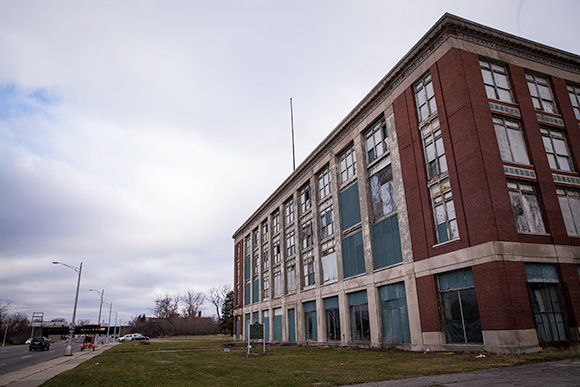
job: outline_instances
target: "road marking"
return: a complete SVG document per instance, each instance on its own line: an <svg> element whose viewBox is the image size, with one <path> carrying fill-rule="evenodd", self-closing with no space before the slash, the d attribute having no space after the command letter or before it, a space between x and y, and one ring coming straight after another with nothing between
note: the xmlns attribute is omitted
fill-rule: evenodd
<svg viewBox="0 0 580 387"><path fill-rule="evenodd" d="M27 358L32 357L32 355L29 355L21 357L23 359Z"/></svg>

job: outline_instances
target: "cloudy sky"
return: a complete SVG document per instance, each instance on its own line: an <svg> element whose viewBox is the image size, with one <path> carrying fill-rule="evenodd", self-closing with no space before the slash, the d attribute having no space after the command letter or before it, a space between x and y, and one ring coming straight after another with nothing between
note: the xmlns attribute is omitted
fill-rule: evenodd
<svg viewBox="0 0 580 387"><path fill-rule="evenodd" d="M490 1L301 0L283 1L248 0L212 1L84 0L0 0L0 303L11 303L10 312L44 312L45 319L71 318L77 274L52 260L83 267L77 318L97 321L99 296L88 289L105 289L105 302L113 302L113 310L123 322L151 310L158 295L202 291L233 282L233 233L292 171L289 98L293 97L297 163L301 162L445 12L571 52L580 53L579 1L508 0Z"/></svg>

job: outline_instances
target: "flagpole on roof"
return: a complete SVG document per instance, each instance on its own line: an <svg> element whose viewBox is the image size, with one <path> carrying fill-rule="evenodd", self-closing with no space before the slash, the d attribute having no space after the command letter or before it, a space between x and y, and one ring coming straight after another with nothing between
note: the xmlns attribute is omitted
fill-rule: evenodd
<svg viewBox="0 0 580 387"><path fill-rule="evenodd" d="M293 111L292 98L290 98L291 119L292 139L292 148L293 166L293 170L294 172L296 168L295 163L295 153L294 136L294 132L293 115Z"/></svg>

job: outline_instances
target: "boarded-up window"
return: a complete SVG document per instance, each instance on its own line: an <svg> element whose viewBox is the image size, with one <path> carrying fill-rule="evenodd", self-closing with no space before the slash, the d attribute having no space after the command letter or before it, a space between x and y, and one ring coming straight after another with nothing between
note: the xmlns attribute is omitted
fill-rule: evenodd
<svg viewBox="0 0 580 387"><path fill-rule="evenodd" d="M374 257L374 268L377 269L385 267L402 262L402 255L398 219L397 213L393 216L386 218L372 226L373 253Z"/></svg>
<svg viewBox="0 0 580 387"><path fill-rule="evenodd" d="M347 188L341 191L340 196L341 216L342 224L342 229L345 230L361 222L360 208L358 187L358 183L355 183Z"/></svg>
<svg viewBox="0 0 580 387"><path fill-rule="evenodd" d="M508 184L509 193L515 220L516 222L517 230L521 232L544 233L546 232L534 186L532 184L516 181L509 181Z"/></svg>
<svg viewBox="0 0 580 387"><path fill-rule="evenodd" d="M274 296L278 296L282 294L281 280L281 268L280 266L273 268L274 276Z"/></svg>
<svg viewBox="0 0 580 387"><path fill-rule="evenodd" d="M362 231L355 232L342 239L342 256L344 277L346 278L360 274L365 273L364 249L363 246Z"/></svg>
<svg viewBox="0 0 580 387"><path fill-rule="evenodd" d="M372 176L370 178L371 199L374 217L377 219L392 212L397 209L391 164L388 166L382 169Z"/></svg>
<svg viewBox="0 0 580 387"><path fill-rule="evenodd" d="M259 292L259 278L257 278L253 280L252 287L252 302L255 303L259 302L260 293Z"/></svg>
<svg viewBox="0 0 580 387"><path fill-rule="evenodd" d="M400 283L379 287L383 330L383 341L386 343L411 343L409 322L405 289L405 284L402 282Z"/></svg>
<svg viewBox="0 0 580 387"><path fill-rule="evenodd" d="M251 297L250 299L251 293L251 284L248 280L248 282L246 282L244 290L244 303L245 305L249 305L250 303Z"/></svg>
<svg viewBox="0 0 580 387"><path fill-rule="evenodd" d="M337 279L338 275L337 270L337 259L336 252L334 252L329 254L322 257L321 259L322 263L323 277L323 281L325 282Z"/></svg>

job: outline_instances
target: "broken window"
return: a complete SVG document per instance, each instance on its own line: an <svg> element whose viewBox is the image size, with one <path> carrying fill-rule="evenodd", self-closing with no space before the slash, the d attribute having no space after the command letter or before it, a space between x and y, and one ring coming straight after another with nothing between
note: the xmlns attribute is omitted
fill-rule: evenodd
<svg viewBox="0 0 580 387"><path fill-rule="evenodd" d="M294 293L296 290L296 264L295 259L292 259L286 262L286 277L287 293Z"/></svg>
<svg viewBox="0 0 580 387"><path fill-rule="evenodd" d="M557 113L556 105L553 96L548 78L548 77L536 74L528 73L526 75L529 90L532 98L533 104L535 109L542 110L549 113Z"/></svg>
<svg viewBox="0 0 580 387"><path fill-rule="evenodd" d="M391 165L388 165L370 177L369 182L370 180L371 199L374 217L377 219L396 210L396 202L394 185L393 181Z"/></svg>
<svg viewBox="0 0 580 387"><path fill-rule="evenodd" d="M580 120L580 86L568 84L567 87L568 92L575 116L577 120Z"/></svg>
<svg viewBox="0 0 580 387"><path fill-rule="evenodd" d="M367 156L369 164L383 155L387 153L389 149L387 139L387 128L384 120L380 120L379 122L374 124L370 130L365 134L365 139Z"/></svg>
<svg viewBox="0 0 580 387"><path fill-rule="evenodd" d="M421 127L421 132L428 179L432 179L435 178L441 174L446 173L448 169L445 155L445 151L438 117L434 119Z"/></svg>
<svg viewBox="0 0 580 387"><path fill-rule="evenodd" d="M253 257L253 261L254 275L258 275L260 270L259 253L259 252L257 249L254 253Z"/></svg>
<svg viewBox="0 0 580 387"><path fill-rule="evenodd" d="M259 229L257 228L253 231L252 236L253 234L253 248L256 249L259 247Z"/></svg>
<svg viewBox="0 0 580 387"><path fill-rule="evenodd" d="M300 213L303 214L308 211L311 207L310 188L309 184L301 189L299 191L300 209Z"/></svg>
<svg viewBox="0 0 580 387"><path fill-rule="evenodd" d="M268 275L264 275L263 278L263 288L262 286L263 292L263 299L266 299L270 297L270 290L269 277Z"/></svg>
<svg viewBox="0 0 580 387"><path fill-rule="evenodd" d="M506 119L502 117L494 117L493 120L496 136L502 159L505 161L530 165L530 164L522 130L519 122L514 120Z"/></svg>
<svg viewBox="0 0 580 387"><path fill-rule="evenodd" d="M352 341L356 342L365 341L370 341L370 323L367 296L366 290L348 294L350 311L351 333Z"/></svg>
<svg viewBox="0 0 580 387"><path fill-rule="evenodd" d="M333 214L332 201L328 200L327 202L323 203L320 207L320 214L321 236L321 240L333 234L334 230L334 219Z"/></svg>
<svg viewBox="0 0 580 387"><path fill-rule="evenodd" d="M315 284L315 278L314 259L313 255L312 250L305 254L302 259L303 261L303 270L304 282L304 286L310 286Z"/></svg>
<svg viewBox="0 0 580 387"><path fill-rule="evenodd" d="M294 230L287 230L286 239L286 248L287 252L286 257L289 257L295 254L296 249L295 248L295 235Z"/></svg>
<svg viewBox="0 0 580 387"><path fill-rule="evenodd" d="M456 216L451 188L448 177L430 186L430 191L437 234L438 242L442 243L459 237Z"/></svg>
<svg viewBox="0 0 580 387"><path fill-rule="evenodd" d="M273 235L277 234L280 230L280 213L277 209L272 215L272 233Z"/></svg>
<svg viewBox="0 0 580 387"><path fill-rule="evenodd" d="M322 268L323 282L327 282L338 278L337 267L337 259L335 249L335 242L334 238L321 244L321 249L322 259L321 257Z"/></svg>
<svg viewBox="0 0 580 387"><path fill-rule="evenodd" d="M294 211L293 200L291 199L285 204L284 208L285 214L285 225L287 225L291 224L294 220Z"/></svg>
<svg viewBox="0 0 580 387"><path fill-rule="evenodd" d="M308 219L303 225L302 223L301 232L302 249L306 249L313 245L313 229L312 220Z"/></svg>
<svg viewBox="0 0 580 387"><path fill-rule="evenodd" d="M507 184L517 229L520 232L544 233L546 232L534 185L530 183L526 183L514 180L510 180Z"/></svg>
<svg viewBox="0 0 580 387"><path fill-rule="evenodd" d="M269 237L268 230L268 225L267 221L264 221L262 224L262 242L267 242Z"/></svg>
<svg viewBox="0 0 580 387"><path fill-rule="evenodd" d="M281 268L282 267L278 266L273 269L274 281L274 296L278 296L282 294L281 272Z"/></svg>
<svg viewBox="0 0 580 387"><path fill-rule="evenodd" d="M562 214L568 235L573 236L580 236L580 191L574 189L564 188L557 188L556 190Z"/></svg>
<svg viewBox="0 0 580 387"><path fill-rule="evenodd" d="M512 103L514 102L511 90L506 68L504 65L489 61L488 59L480 59L480 65L483 78L487 95L489 99L494 99L506 102Z"/></svg>
<svg viewBox="0 0 580 387"><path fill-rule="evenodd" d="M346 182L352 178L356 175L356 159L355 157L354 146L352 146L342 153L339 158L340 180L341 184Z"/></svg>
<svg viewBox="0 0 580 387"><path fill-rule="evenodd" d="M438 275L438 280L441 303L441 308L443 316L447 343L483 343L482 329L472 271L468 268Z"/></svg>
<svg viewBox="0 0 580 387"><path fill-rule="evenodd" d="M272 252L274 263L275 264L280 263L281 259L281 257L280 236L276 236L273 240L272 244L273 248L272 247L273 252Z"/></svg>
<svg viewBox="0 0 580 387"><path fill-rule="evenodd" d="M267 270L269 267L269 248L268 244L264 244L262 251L263 266L263 270Z"/></svg>
<svg viewBox="0 0 580 387"><path fill-rule="evenodd" d="M421 122L428 118L431 115L437 112L433 86L430 74L426 74L420 81L416 83L414 87L414 91L418 115L419 121Z"/></svg>
<svg viewBox="0 0 580 387"><path fill-rule="evenodd" d="M574 170L571 156L567 144L564 132L544 127L540 127L542 137L550 168L568 171L572 171Z"/></svg>
<svg viewBox="0 0 580 387"><path fill-rule="evenodd" d="M327 166L324 170L319 173L318 178L319 200L323 199L331 193L331 177L330 170Z"/></svg>

